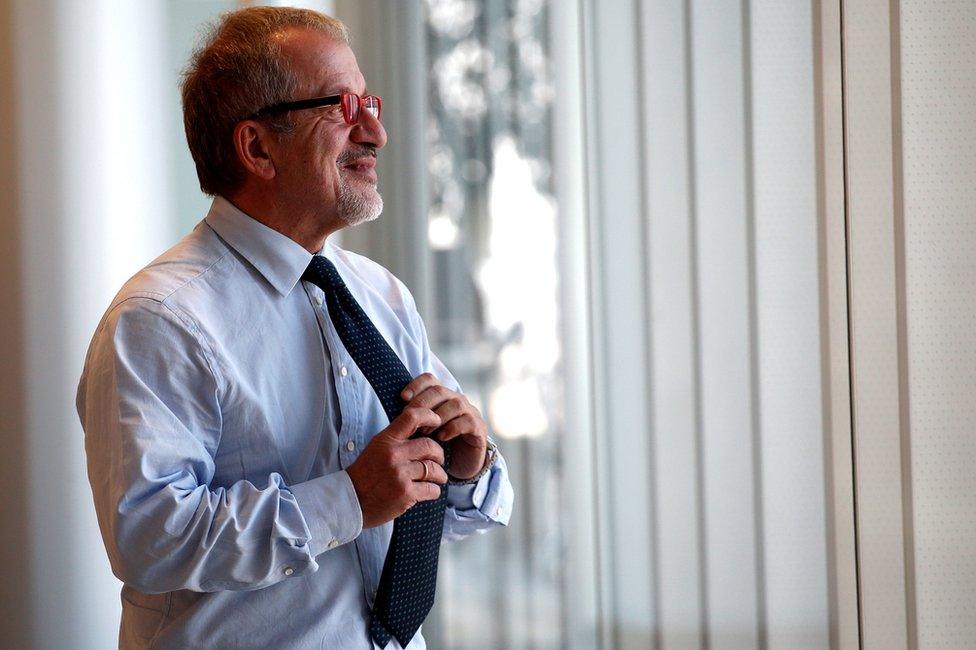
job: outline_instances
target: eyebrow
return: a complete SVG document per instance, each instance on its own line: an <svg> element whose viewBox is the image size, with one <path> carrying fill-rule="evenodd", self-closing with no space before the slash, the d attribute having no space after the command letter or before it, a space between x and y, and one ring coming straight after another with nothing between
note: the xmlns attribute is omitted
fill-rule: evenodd
<svg viewBox="0 0 976 650"><path fill-rule="evenodd" d="M338 87L332 86L319 86L326 89L320 96L327 96L338 95L344 92L355 94L357 94L355 90L353 90L351 86L344 84ZM364 87L364 92L360 95L365 96L369 94L368 87ZM330 92L329 88L335 89Z"/></svg>

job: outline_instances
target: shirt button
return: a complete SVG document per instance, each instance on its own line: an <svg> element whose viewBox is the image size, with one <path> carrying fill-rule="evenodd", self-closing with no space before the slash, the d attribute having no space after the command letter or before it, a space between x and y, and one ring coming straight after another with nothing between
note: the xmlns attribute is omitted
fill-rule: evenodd
<svg viewBox="0 0 976 650"><path fill-rule="evenodd" d="M328 549L332 549L339 545L338 544L338 540L336 538L332 538L329 542L328 545Z"/></svg>
<svg viewBox="0 0 976 650"><path fill-rule="evenodd" d="M291 567L286 567L284 570L284 575L289 576L293 575L294 571L295 570Z"/></svg>
<svg viewBox="0 0 976 650"><path fill-rule="evenodd" d="M323 300L321 296L317 295L314 297L314 301L317 306L321 306L323 302Z"/></svg>
<svg viewBox="0 0 976 650"><path fill-rule="evenodd" d="M346 449L351 452L355 450L355 445L354 441L350 440L351 441L348 441L346 445Z"/></svg>
<svg viewBox="0 0 976 650"><path fill-rule="evenodd" d="M347 367L344 366L340 368L340 375L344 377L347 376L348 372Z"/></svg>

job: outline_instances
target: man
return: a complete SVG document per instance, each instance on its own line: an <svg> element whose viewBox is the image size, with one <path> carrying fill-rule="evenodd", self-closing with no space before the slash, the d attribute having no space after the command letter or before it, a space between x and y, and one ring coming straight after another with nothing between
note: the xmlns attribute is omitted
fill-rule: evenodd
<svg viewBox="0 0 976 650"><path fill-rule="evenodd" d="M377 217L382 209L374 167L376 152L386 143L379 98L369 95L341 22L307 10L261 7L225 14L188 66L182 89L186 133L203 191L216 197L208 215L187 237L127 282L107 311L92 340L78 394L95 505L113 571L123 582L120 645L127 648L424 648L418 627L431 605L439 542L509 522L513 496L504 461L487 438L487 426L430 347L409 290L384 267L328 242L330 233Z"/></svg>

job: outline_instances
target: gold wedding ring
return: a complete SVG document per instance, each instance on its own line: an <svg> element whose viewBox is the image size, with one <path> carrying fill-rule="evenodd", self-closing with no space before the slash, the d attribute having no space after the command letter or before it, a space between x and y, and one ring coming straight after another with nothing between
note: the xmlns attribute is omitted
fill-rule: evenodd
<svg viewBox="0 0 976 650"><path fill-rule="evenodd" d="M419 480L424 481L426 481L427 477L428 477L429 473L428 467L426 463L426 460L422 460L422 463L424 468L424 472L423 477Z"/></svg>

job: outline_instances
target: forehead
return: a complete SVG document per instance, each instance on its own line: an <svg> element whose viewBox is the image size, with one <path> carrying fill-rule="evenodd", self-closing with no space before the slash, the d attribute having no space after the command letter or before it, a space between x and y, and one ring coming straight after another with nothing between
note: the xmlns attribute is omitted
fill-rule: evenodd
<svg viewBox="0 0 976 650"><path fill-rule="evenodd" d="M278 37L280 41L282 55L288 61L296 75L309 92L328 93L347 91L363 94L366 88L365 81L352 50L345 43L335 40L328 35L318 31L301 28L292 28L281 33Z"/></svg>

